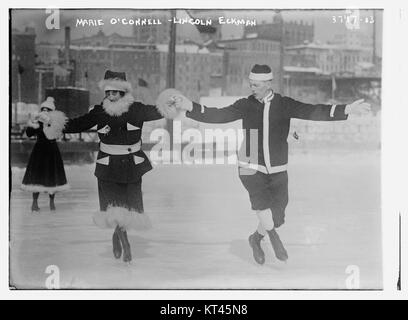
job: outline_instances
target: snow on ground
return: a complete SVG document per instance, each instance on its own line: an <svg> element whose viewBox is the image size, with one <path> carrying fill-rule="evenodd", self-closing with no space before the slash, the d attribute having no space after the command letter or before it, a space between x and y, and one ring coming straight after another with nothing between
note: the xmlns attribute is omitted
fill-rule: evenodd
<svg viewBox="0 0 408 320"><path fill-rule="evenodd" d="M291 154L289 164L289 205L286 212L286 223L278 231L290 255L287 264L276 261L268 240L262 243L266 253L266 265L260 266L254 262L247 239L258 223L251 212L248 195L238 179L236 166L209 165L160 165L143 177L145 209L150 215L155 228L145 231L129 231L129 238L132 247L133 261L129 266L113 258L111 244L112 231L93 226L91 216L98 207L96 179L93 175L94 165L66 166L66 172L72 190L56 196L57 214L51 214L48 208L48 197L44 194L40 195L41 213L37 215L30 213L31 195L18 189L25 169L12 168L12 191L10 201L10 285L20 288L44 288L50 274L46 272L47 266L54 265L59 268L61 288L84 288L111 289L118 288L143 289L345 289L349 279L349 266L356 266L360 274L360 288L365 289L382 289L380 174L380 152L367 152L363 154Z"/></svg>

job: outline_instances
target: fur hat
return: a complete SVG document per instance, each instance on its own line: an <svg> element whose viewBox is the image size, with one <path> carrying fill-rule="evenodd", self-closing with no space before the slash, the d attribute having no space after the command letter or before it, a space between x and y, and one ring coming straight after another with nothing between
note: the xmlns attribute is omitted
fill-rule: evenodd
<svg viewBox="0 0 408 320"><path fill-rule="evenodd" d="M125 72L116 72L109 70L107 70L104 75L104 79L99 82L99 88L103 91L112 90L116 90L121 91L127 93L132 91L131 83L127 81Z"/></svg>
<svg viewBox="0 0 408 320"><path fill-rule="evenodd" d="M273 74L271 68L267 65L261 65L255 64L251 70L249 77L250 80L263 81L268 81L273 79Z"/></svg>
<svg viewBox="0 0 408 320"><path fill-rule="evenodd" d="M47 97L46 101L43 102L40 106L40 111L43 108L47 108L51 110L51 111L55 111L56 108L54 103L55 101L53 97Z"/></svg>

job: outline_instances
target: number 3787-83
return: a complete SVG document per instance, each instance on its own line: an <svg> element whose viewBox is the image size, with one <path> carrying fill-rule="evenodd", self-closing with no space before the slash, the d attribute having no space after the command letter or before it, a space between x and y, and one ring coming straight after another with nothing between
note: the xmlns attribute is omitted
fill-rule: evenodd
<svg viewBox="0 0 408 320"><path fill-rule="evenodd" d="M370 24L374 23L374 17L372 16L370 16L362 18L360 16L356 15L333 15L332 18L332 22L335 23L341 23L356 24L360 22L366 23L370 23Z"/></svg>

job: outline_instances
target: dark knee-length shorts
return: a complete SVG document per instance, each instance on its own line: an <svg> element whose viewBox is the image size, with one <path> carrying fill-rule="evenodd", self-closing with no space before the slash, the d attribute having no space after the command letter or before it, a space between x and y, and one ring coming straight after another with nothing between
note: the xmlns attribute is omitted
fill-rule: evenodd
<svg viewBox="0 0 408 320"><path fill-rule="evenodd" d="M258 171L254 174L247 175L245 174L240 174L239 176L242 183L246 189L248 191L252 210L262 210L271 209L275 227L281 226L285 221L285 210L288 203L288 175L286 171L270 174L265 174Z"/></svg>
<svg viewBox="0 0 408 320"><path fill-rule="evenodd" d="M144 212L142 192L142 179L141 179L134 183L119 183L107 181L102 180L98 179L98 189L100 209L102 211L106 211L108 207L123 207L136 212L140 213Z"/></svg>

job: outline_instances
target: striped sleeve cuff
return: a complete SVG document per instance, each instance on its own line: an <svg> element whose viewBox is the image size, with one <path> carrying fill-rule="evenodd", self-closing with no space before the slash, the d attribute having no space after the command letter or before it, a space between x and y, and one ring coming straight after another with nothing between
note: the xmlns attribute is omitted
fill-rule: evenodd
<svg viewBox="0 0 408 320"><path fill-rule="evenodd" d="M331 108L330 113L330 117L333 118L334 116L335 110L337 105L332 105Z"/></svg>
<svg viewBox="0 0 408 320"><path fill-rule="evenodd" d="M192 102L193 107L191 111L186 111L186 116L189 117L200 114L204 113L204 106L194 102Z"/></svg>

